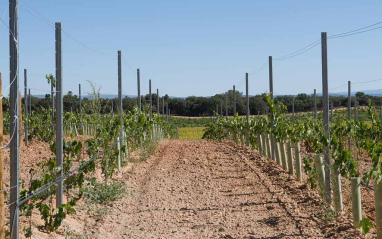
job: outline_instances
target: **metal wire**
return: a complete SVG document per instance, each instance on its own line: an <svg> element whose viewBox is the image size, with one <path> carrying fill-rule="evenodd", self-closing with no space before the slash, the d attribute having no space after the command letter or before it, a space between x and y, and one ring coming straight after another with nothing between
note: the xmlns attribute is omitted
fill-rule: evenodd
<svg viewBox="0 0 382 239"><path fill-rule="evenodd" d="M17 118L16 115L13 123L14 125L13 131L12 129L13 132L12 135L7 144L0 147L0 150L5 149L7 149L9 147L12 140L15 134L16 130L15 131L17 124Z"/></svg>
<svg viewBox="0 0 382 239"><path fill-rule="evenodd" d="M15 211L24 203L34 197L40 194L51 187L57 183L62 181L74 173L80 170L85 166L93 161L98 158L109 150L120 142L137 134L141 132L138 132L140 131L132 133L129 135L118 139L108 147L108 148L101 151L95 156L82 164L78 167L72 170L73 171L68 171L66 174L59 177L55 180L50 183L46 184L43 186L38 190L32 193L31 193L23 199L19 201L16 207L15 206ZM12 224L11 237L9 238L13 238L14 230L15 216L12 220ZM15 202L11 203L14 204Z"/></svg>
<svg viewBox="0 0 382 239"><path fill-rule="evenodd" d="M380 27L376 27L371 29L361 31L355 30L354 29L353 33L345 33L334 35L327 38L329 39L333 39L346 37L350 36L364 33L380 29L382 28L382 26L378 26ZM367 28L369 27L364 27ZM378 24L380 24L379 22ZM357 32L354 32L355 31Z"/></svg>
<svg viewBox="0 0 382 239"><path fill-rule="evenodd" d="M3 20L5 16L8 9L8 6L6 6L5 10L1 18L0 26L3 22Z"/></svg>
<svg viewBox="0 0 382 239"><path fill-rule="evenodd" d="M321 39L320 39L304 47L299 50L289 54L276 58L273 59L275 60L284 60L292 58L300 55L310 50L315 47L321 43Z"/></svg>
<svg viewBox="0 0 382 239"><path fill-rule="evenodd" d="M301 150L299 151L309 157L313 158L313 156L308 153L304 151Z"/></svg>
<svg viewBox="0 0 382 239"><path fill-rule="evenodd" d="M372 186L365 184L362 180L360 184L370 190L374 191L374 188Z"/></svg>
<svg viewBox="0 0 382 239"><path fill-rule="evenodd" d="M20 4L19 3L20 8L28 12L29 14L43 22L44 22L51 27L55 29L56 27L54 23L45 17L36 10L29 6L24 3ZM99 54L111 56L111 54L108 54L93 48L82 42L78 39L73 36L66 31L62 29L60 29L66 37L67 37L78 44L87 49L97 53ZM24 8L23 5L27 7L28 8Z"/></svg>
<svg viewBox="0 0 382 239"><path fill-rule="evenodd" d="M10 191L11 189L21 185L25 184L25 182L21 182L23 183L19 183L18 185L11 186L13 187L6 188L2 190L0 190L0 194L2 192Z"/></svg>
<svg viewBox="0 0 382 239"><path fill-rule="evenodd" d="M9 191L14 188L18 186L25 185L23 184L30 183L37 180L38 179L34 178L26 182L22 182L18 184L11 187L10 187L0 190L0 193L3 192ZM59 167L62 168L57 172L61 172L63 168L63 164L61 164L54 169L46 172L44 173L50 173L54 171ZM72 157L76 157L83 153L82 152L78 153ZM7 145L0 148L1 149L6 148L4 147L9 147L9 142ZM44 125L48 128L55 125L51 124L53 125ZM82 122L82 125L99 125L97 124L83 124ZM81 123L72 123L72 124L81 125ZM69 124L63 124L67 126L71 124ZM33 129L33 127L29 127L29 129ZM8 204L10 205L14 204L12 203L13 204ZM11 141L11 140L12 139L8 140Z"/></svg>

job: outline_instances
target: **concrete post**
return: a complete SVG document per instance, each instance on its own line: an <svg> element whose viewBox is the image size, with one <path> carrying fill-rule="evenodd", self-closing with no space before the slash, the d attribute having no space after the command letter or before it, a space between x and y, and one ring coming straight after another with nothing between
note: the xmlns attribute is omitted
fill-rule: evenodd
<svg viewBox="0 0 382 239"><path fill-rule="evenodd" d="M220 113L222 117L223 115L223 99L221 96L220 101Z"/></svg>
<svg viewBox="0 0 382 239"><path fill-rule="evenodd" d="M122 137L124 129L123 128L123 113L122 94L122 68L121 64L122 60L122 55L121 51L118 51L118 104L120 119L120 132L118 142L121 145L123 145L123 141ZM119 153L119 162L120 160L121 156L120 154L122 153ZM120 138L122 142L119 141Z"/></svg>
<svg viewBox="0 0 382 239"><path fill-rule="evenodd" d="M152 115L152 99L151 84L151 78L149 81L149 103L150 101L149 112L151 118Z"/></svg>
<svg viewBox="0 0 382 239"><path fill-rule="evenodd" d="M316 89L314 89L314 110L313 114L315 119L317 118L317 100Z"/></svg>
<svg viewBox="0 0 382 239"><path fill-rule="evenodd" d="M292 104L292 123L294 123L295 119L295 97L293 97Z"/></svg>
<svg viewBox="0 0 382 239"><path fill-rule="evenodd" d="M249 116L250 114L249 109L250 111L249 106L249 77L247 72L246 75L246 114L247 124L249 124ZM245 133L246 133L246 145L249 146L249 129L247 129Z"/></svg>
<svg viewBox="0 0 382 239"><path fill-rule="evenodd" d="M80 119L82 122L82 103L81 88L81 84L79 84L79 111Z"/></svg>
<svg viewBox="0 0 382 239"><path fill-rule="evenodd" d="M24 69L24 113L25 121L24 134L25 132L24 138L25 146L28 146L28 103L27 86L27 69Z"/></svg>
<svg viewBox="0 0 382 239"><path fill-rule="evenodd" d="M270 96L272 100L274 99L273 94L273 65L272 56L269 56L269 80L270 92ZM273 134L271 134L271 156L270 156L272 160L275 160L275 149L273 137ZM271 127L273 131L274 125L274 117L272 112L270 116L271 120Z"/></svg>
<svg viewBox="0 0 382 239"><path fill-rule="evenodd" d="M225 115L227 119L228 115L228 100L227 91L225 94L225 111L226 115Z"/></svg>
<svg viewBox="0 0 382 239"><path fill-rule="evenodd" d="M55 31L56 47L55 45L56 53L56 84L57 94L56 92L57 103L56 110L57 108L56 121L56 163L57 167L61 167L61 170L57 173L57 177L63 177L63 93L62 95L63 90L62 67L62 40L61 36L62 32L62 27L61 23L55 23ZM63 181L57 182L56 201L56 208L63 204Z"/></svg>
<svg viewBox="0 0 382 239"><path fill-rule="evenodd" d="M351 121L351 81L348 81L348 120ZM348 141L348 150L351 150L351 137L349 134Z"/></svg>
<svg viewBox="0 0 382 239"><path fill-rule="evenodd" d="M138 94L137 98L139 111L141 111L141 100L140 85L140 69L137 69L137 94Z"/></svg>
<svg viewBox="0 0 382 239"><path fill-rule="evenodd" d="M160 100L159 93L159 89L157 89L157 113L159 117L160 113L160 108L159 110L160 106Z"/></svg>
<svg viewBox="0 0 382 239"><path fill-rule="evenodd" d="M233 87L233 102L234 100L233 105L233 116L236 117L236 95L235 84Z"/></svg>
<svg viewBox="0 0 382 239"><path fill-rule="evenodd" d="M165 112L165 100L163 95L162 100L162 115L164 118Z"/></svg>
<svg viewBox="0 0 382 239"><path fill-rule="evenodd" d="M10 126L10 135L14 135L10 141L10 185L11 189L10 194L10 202L16 202L9 206L10 210L10 214L11 224L11 230L15 232L12 239L18 238L19 226L19 211L16 206L19 201L19 129L19 94L18 90L19 86L19 70L18 32L18 0L9 0L9 30L10 63Z"/></svg>
<svg viewBox="0 0 382 239"><path fill-rule="evenodd" d="M322 65L322 76L323 98L323 115L324 131L326 135L328 140L330 141L330 137L329 114L329 103L328 80L328 71L327 48L327 33L322 31L321 35ZM331 205L331 188L332 188L331 184L330 163L330 147L328 146L324 149L325 165L325 176L326 202Z"/></svg>

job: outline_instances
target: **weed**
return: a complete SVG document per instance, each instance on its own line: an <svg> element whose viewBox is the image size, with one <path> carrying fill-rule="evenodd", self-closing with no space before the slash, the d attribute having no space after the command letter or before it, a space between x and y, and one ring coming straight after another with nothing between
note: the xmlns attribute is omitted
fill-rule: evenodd
<svg viewBox="0 0 382 239"><path fill-rule="evenodd" d="M96 214L100 216L104 216L114 213L114 211L110 209L106 208L98 208L95 212Z"/></svg>
<svg viewBox="0 0 382 239"><path fill-rule="evenodd" d="M316 213L315 214L316 217L325 221L329 222L333 222L335 218L337 215L338 214L329 207L326 203L322 203L321 207L322 209L323 210Z"/></svg>
<svg viewBox="0 0 382 239"><path fill-rule="evenodd" d="M87 237L79 235L74 232L67 226L66 228L65 226L65 231L64 233L65 239L84 239Z"/></svg>
<svg viewBox="0 0 382 239"><path fill-rule="evenodd" d="M158 144L158 143L160 140L160 138L158 134L155 138L154 135L151 139L151 137L146 138L142 143L140 149L140 160L145 161L152 155L154 154L157 148Z"/></svg>
<svg viewBox="0 0 382 239"><path fill-rule="evenodd" d="M92 178L89 185L88 186L84 188L84 195L87 202L93 204L100 204L104 205L121 198L126 194L125 186L127 186L123 183L119 182L111 181L107 183L100 183L95 180L95 178Z"/></svg>

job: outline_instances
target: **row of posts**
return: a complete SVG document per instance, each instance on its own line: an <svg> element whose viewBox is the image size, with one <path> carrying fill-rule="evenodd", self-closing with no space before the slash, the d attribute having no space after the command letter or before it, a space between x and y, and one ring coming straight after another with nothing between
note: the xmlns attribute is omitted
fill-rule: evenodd
<svg viewBox="0 0 382 239"><path fill-rule="evenodd" d="M300 151L300 142L291 143L291 141L281 142L276 142L273 135L264 134L257 136L260 154L274 160L292 175L296 175L298 181L302 181L302 171ZM315 165L318 175L321 195L325 198L327 204L331 204L332 198L331 192L333 188L334 204L335 212L343 212L341 181L339 170L334 167L333 174L333 180L334 184L332 189L331 179L330 146L326 146L323 153L324 161L321 155L315 155ZM327 46L327 32L322 32L321 37L322 67L323 109L324 131L329 141L330 139L329 110L328 75ZM351 179L352 197L352 209L353 213L354 227L358 227L362 218L361 201L361 193L360 188L361 182L359 177ZM375 198L376 216L377 232L378 238L382 238L382 184L375 184ZM273 99L273 77L272 58L270 55L269 60L269 82L271 99ZM351 83L349 80L348 85L348 119L351 120ZM248 82L248 74L246 74L246 116L248 121L249 115ZM314 102L313 117L317 118L317 108L316 89L314 89ZM234 117L236 114L236 97L235 86L233 86L233 93L234 105L233 109ZM357 104L355 100L355 120L358 120ZM293 98L292 119L294 122L294 100ZM351 140L349 135L348 147L351 151ZM333 121L333 103L331 106L331 117ZM248 134L246 131L246 144L249 145ZM226 115L228 115L227 102L227 94L226 97ZM273 115L270 115L271 119L271 127L273 127ZM293 156L292 149L294 150L295 156L293 161ZM382 106L380 109L382 117Z"/></svg>
<svg viewBox="0 0 382 239"><path fill-rule="evenodd" d="M15 203L10 205L11 225L11 239L18 238L19 224L19 212L18 208L19 198L19 144L20 140L19 133L19 95L18 90L19 86L18 31L18 0L9 0L10 58L10 123L10 134L15 136L10 138L10 184L11 190L10 197L10 201ZM56 145L56 162L59 167L63 162L63 101L62 56L61 39L62 27L61 23L55 23L56 77L56 136L57 140ZM328 76L327 49L327 35L325 31L321 35L322 70L323 104L324 108L323 112L324 128L327 138L330 139L329 116ZM331 204L331 184L330 169L329 146L326 146L324 153L325 165L324 169L325 173L325 184L326 198L326 203ZM118 98L121 128L121 133L120 137L123 138L122 95L121 51L118 51ZM57 207L63 204L63 181L57 182L56 201ZM272 58L270 55L269 60L269 72L271 96L273 99L273 79ZM271 144L267 152L269 156L273 159L275 158L275 142L271 134ZM138 106L141 111L139 73L138 69ZM233 112L236 116L236 95L235 86L233 86L234 107ZM382 217L377 214L377 226L382 221ZM378 238L382 238L382 228L378 228ZM57 177L63 177L63 171L61 170L57 173ZM291 144L287 144L288 156L291 149ZM150 96L150 113L152 113L152 100ZM170 112L167 102L167 119ZM340 179L338 172L334 172L336 178ZM164 115L164 101L163 99L162 111ZM249 109L249 105L247 100L247 116ZM226 113L227 111L227 99L226 101ZM341 180L336 180L339 184ZM51 105L54 106L53 100ZM293 166L289 171L293 170ZM273 116L271 115L272 122Z"/></svg>
<svg viewBox="0 0 382 239"><path fill-rule="evenodd" d="M19 113L20 107L19 103L20 101L18 89L19 89L19 48L18 43L19 38L18 29L18 0L9 0L9 28L10 68L10 135L14 135L10 139L10 202L12 202L9 208L10 212L10 222L11 239L18 239L19 225L19 193L20 189L19 174L19 166L20 124L19 124L21 115ZM62 24L58 22L55 25L55 64L56 86L56 102L54 102L54 94L53 83L51 83L52 115L56 114L56 162L57 166L62 168L63 160L63 94L62 59ZM118 105L120 116L121 132L120 137L123 144L123 140L122 95L122 86L121 51L118 51ZM56 208L64 203L63 195L63 181L61 180L57 183L56 198ZM4 221L0 220L3 225L0 225L0 238L4 238L5 232ZM138 102L139 108L141 111L139 76L138 70ZM25 69L25 82L24 97L27 93L27 72ZM63 172L61 169L57 174L57 178L63 178ZM1 212L4 216L4 203L0 207ZM167 119L170 112L167 102ZM28 107L25 107L25 116L28 115ZM150 96L150 112L151 114L152 101ZM28 133L28 125L25 132L26 140ZM25 97L25 105L28 105L27 97ZM81 97L80 95L80 113L81 111ZM81 95L81 86L79 86L79 91ZM2 191L0 199L4 196ZM164 112L164 100L163 102L163 114ZM150 94L151 96L151 86L150 88ZM31 109L29 106L29 113Z"/></svg>
<svg viewBox="0 0 382 239"><path fill-rule="evenodd" d="M223 114L223 97L220 98L220 111L218 103L216 106L216 109L214 113L227 116L229 115L228 110L228 94L224 92L225 104L225 111ZM312 114L315 119L317 119L317 98L316 89L314 89L313 98L313 105ZM354 101L354 111L355 121L358 121L358 111L357 106L358 108L357 98L355 98ZM294 124L295 118L295 97L292 97L292 121ZM330 120L332 124L334 119L333 115L334 105L333 101L331 101L330 108ZM246 108L247 106L246 115L249 111L250 113L249 106L249 97L247 94L246 99ZM382 106L380 106L380 116L382 122ZM349 96L349 107L353 107L351 105L351 96ZM234 104L234 107L233 116L236 116L235 112L236 104ZM233 98L235 102L236 100L236 92L234 92ZM300 114L301 114L299 111L299 118L301 118ZM258 112L259 116L260 112ZM245 89L248 90L248 88ZM350 85L350 80L349 83Z"/></svg>
<svg viewBox="0 0 382 239"><path fill-rule="evenodd" d="M271 159L271 149L272 141L275 146L275 152L276 162L284 169L294 176L296 176L297 181L302 182L303 178L301 157L300 142L293 143L290 141L277 142L267 134L259 135L258 133L257 138L258 149L261 155ZM359 177L353 177L351 180L351 198L352 202L353 224L355 228L358 228L362 219L361 188L361 181ZM323 198L326 198L326 192L325 187L326 183L325 170L325 164L320 154L316 154L314 157L314 163L318 179L319 191ZM376 218L378 238L381 236L382 208L382 186L375 184L374 187L374 191L376 214ZM334 207L336 212L340 213L343 211L342 194L340 181L339 174L333 174L337 177L334 181L335 183L333 191L334 191ZM293 150L294 152L294 158L293 155Z"/></svg>

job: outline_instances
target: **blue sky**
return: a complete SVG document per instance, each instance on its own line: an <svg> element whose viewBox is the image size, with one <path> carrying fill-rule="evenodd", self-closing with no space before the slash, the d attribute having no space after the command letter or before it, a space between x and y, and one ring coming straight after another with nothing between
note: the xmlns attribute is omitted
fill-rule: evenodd
<svg viewBox="0 0 382 239"><path fill-rule="evenodd" d="M172 96L186 96L193 95L208 96L227 91L235 84L240 91L245 91L244 77L246 72L253 72L266 61L270 55L276 58L293 52L319 39L321 31L326 31L330 35L349 31L381 21L382 2L377 0L363 1L356 0L340 1L262 1L247 0L233 1L223 0L163 1L145 0L138 1L122 0L96 1L84 0L35 0L19 2L20 86L23 87L23 69L28 69L29 86L32 90L32 94L43 94L50 89L45 79L45 73L54 73L54 28L37 18L33 9L53 23L61 21L64 30L95 51L90 50L67 37L63 36L63 63L64 91L78 92L78 83L82 84L83 92L89 92L90 88L87 80L95 82L101 89L101 94L117 94L117 50L121 50L126 60L123 65L123 93L131 95L136 95L136 68L140 68L142 73L141 79L142 93L148 93L148 80L152 79L153 89L160 88L160 94L166 93ZM329 72L329 88L336 88L333 92L346 91L347 80L354 82L382 79L382 29L345 38L328 40ZM321 92L321 51L319 45L303 55L284 61L274 61L274 94L312 93L314 88ZM3 89L9 85L9 52L8 31L3 22L0 26L0 71L3 77ZM258 94L268 90L268 68L255 75L250 75L250 94ZM353 85L353 90L382 89L382 80L373 83ZM0 18L8 6L8 1L1 1L0 6ZM4 20L8 25L8 10Z"/></svg>

